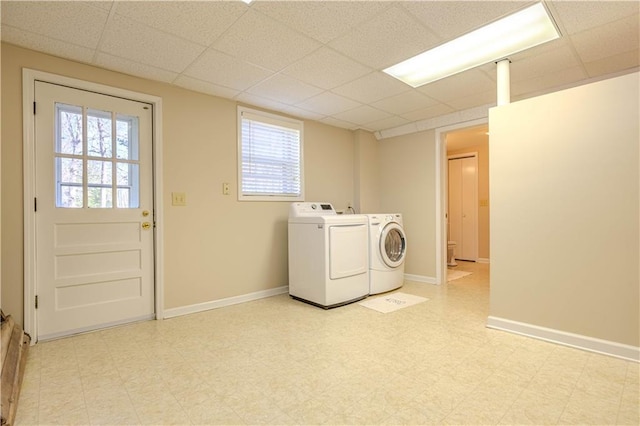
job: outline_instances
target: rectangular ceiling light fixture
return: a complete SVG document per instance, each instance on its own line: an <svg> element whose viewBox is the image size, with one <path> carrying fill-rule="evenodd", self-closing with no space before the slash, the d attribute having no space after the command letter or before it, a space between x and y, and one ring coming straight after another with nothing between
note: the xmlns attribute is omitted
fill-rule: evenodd
<svg viewBox="0 0 640 426"><path fill-rule="evenodd" d="M510 55L558 38L560 34L542 2L531 6L482 27L448 42L388 68L383 71L413 87L417 87L490 62L505 58Z"/></svg>

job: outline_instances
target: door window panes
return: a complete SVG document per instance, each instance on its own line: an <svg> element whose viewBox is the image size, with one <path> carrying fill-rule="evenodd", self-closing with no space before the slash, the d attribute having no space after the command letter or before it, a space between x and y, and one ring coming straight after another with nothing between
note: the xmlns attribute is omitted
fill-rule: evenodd
<svg viewBox="0 0 640 426"><path fill-rule="evenodd" d="M59 207L72 208L83 208L83 188L82 184L83 180L83 165L82 160L70 158L62 158L58 157L56 160L56 168L57 174L56 179L57 185L56 196L58 201Z"/></svg>
<svg viewBox="0 0 640 426"><path fill-rule="evenodd" d="M139 182L139 141L138 118L112 112L71 105L56 103L55 163L56 181L56 207L63 208L140 208Z"/></svg>
<svg viewBox="0 0 640 426"><path fill-rule="evenodd" d="M117 202L117 207L124 208L139 208L139 200L138 191L139 185L138 181L139 177L139 165L130 163L117 163L117 189L118 193Z"/></svg>
<svg viewBox="0 0 640 426"><path fill-rule="evenodd" d="M55 153L75 155L83 155L83 124L82 107L63 104L56 104L56 112L57 116L56 129L56 136Z"/></svg>
<svg viewBox="0 0 640 426"><path fill-rule="evenodd" d="M118 159L137 160L139 159L138 152L138 138L136 137L138 133L138 121L137 117L134 117L118 114L116 120L116 156Z"/></svg>
<svg viewBox="0 0 640 426"><path fill-rule="evenodd" d="M109 158L112 157L112 128L111 113L103 111L89 109L87 116L87 130L88 152L89 156Z"/></svg>

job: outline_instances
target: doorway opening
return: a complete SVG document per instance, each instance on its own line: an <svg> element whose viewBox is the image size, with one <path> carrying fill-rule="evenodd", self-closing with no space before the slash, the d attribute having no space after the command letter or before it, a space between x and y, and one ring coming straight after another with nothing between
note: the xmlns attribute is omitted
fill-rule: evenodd
<svg viewBox="0 0 640 426"><path fill-rule="evenodd" d="M489 140L487 118L453 125L436 130L436 158L438 158L436 176L437 181L436 190L437 224L436 241L437 245L436 274L437 283L442 284L459 275L453 271L466 269L458 266L461 260L466 265L476 263L490 264L489 199Z"/></svg>

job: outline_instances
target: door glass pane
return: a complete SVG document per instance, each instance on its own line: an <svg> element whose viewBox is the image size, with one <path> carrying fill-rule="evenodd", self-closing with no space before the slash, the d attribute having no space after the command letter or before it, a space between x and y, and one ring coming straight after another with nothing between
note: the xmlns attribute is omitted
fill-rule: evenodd
<svg viewBox="0 0 640 426"><path fill-rule="evenodd" d="M87 160L87 167L88 199L88 208L108 208L112 207L112 163L109 161Z"/></svg>
<svg viewBox="0 0 640 426"><path fill-rule="evenodd" d="M82 142L83 132L82 107L59 103L55 103L56 113L56 131L55 152L64 154L79 155L83 155L83 146Z"/></svg>
<svg viewBox="0 0 640 426"><path fill-rule="evenodd" d="M72 185L65 185L63 184L58 187L59 188L58 199L57 207L66 208L83 208L83 193L82 186Z"/></svg>
<svg viewBox="0 0 640 426"><path fill-rule="evenodd" d="M138 160L139 156L138 153L139 149L138 140L138 118L136 117L117 114L116 119L116 157L119 159Z"/></svg>
<svg viewBox="0 0 640 426"><path fill-rule="evenodd" d="M87 113L87 146L88 155L97 157L112 158L112 126L111 113L109 112L89 109Z"/></svg>
<svg viewBox="0 0 640 426"><path fill-rule="evenodd" d="M62 158L59 157L55 159L56 181L56 207L67 208L83 208L83 203L82 188L83 174L82 159Z"/></svg>
<svg viewBox="0 0 640 426"><path fill-rule="evenodd" d="M102 187L88 186L88 208L112 208L112 188L108 187Z"/></svg>
<svg viewBox="0 0 640 426"><path fill-rule="evenodd" d="M117 179L118 193L117 208L139 208L139 164L121 163L117 163Z"/></svg>

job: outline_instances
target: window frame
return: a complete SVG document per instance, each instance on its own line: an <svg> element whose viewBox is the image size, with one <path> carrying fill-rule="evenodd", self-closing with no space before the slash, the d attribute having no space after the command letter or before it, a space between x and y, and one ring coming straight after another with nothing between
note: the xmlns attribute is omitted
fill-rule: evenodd
<svg viewBox="0 0 640 426"><path fill-rule="evenodd" d="M282 201L287 202L304 201L305 191L304 168L304 122L300 120L251 108L238 105L237 110L237 193L238 201ZM243 193L243 165L242 161L243 155L242 144L243 146L242 131L243 114L245 112L253 117L263 117L265 123L274 124L293 129L298 130L300 135L299 141L299 145L300 195L268 194L263 194L259 195Z"/></svg>

